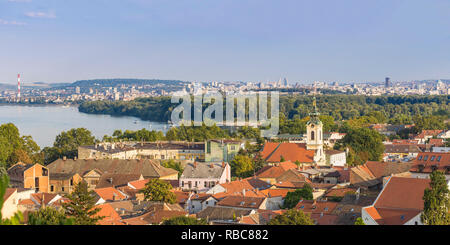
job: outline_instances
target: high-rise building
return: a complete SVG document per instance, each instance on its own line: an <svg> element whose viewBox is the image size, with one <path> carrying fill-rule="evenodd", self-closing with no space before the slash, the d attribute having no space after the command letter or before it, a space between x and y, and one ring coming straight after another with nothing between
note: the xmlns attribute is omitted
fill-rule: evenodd
<svg viewBox="0 0 450 245"><path fill-rule="evenodd" d="M386 77L385 80L385 87L387 88L391 86L390 78L388 77Z"/></svg>

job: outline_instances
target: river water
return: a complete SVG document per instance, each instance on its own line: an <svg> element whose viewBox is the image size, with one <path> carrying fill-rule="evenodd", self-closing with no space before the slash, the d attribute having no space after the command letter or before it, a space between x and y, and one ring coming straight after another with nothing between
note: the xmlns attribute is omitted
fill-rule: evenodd
<svg viewBox="0 0 450 245"><path fill-rule="evenodd" d="M31 135L36 143L42 148L46 146L52 146L56 136L62 132L75 128L83 127L91 131L96 138L101 139L105 135L111 135L117 128L123 131L128 130L136 130L144 128L151 130L167 131L168 125L164 123L144 121L134 117L120 117L105 115L99 115L87 114L79 112L77 107L73 106L30 106L8 105L0 105L0 124L9 123L11 122L17 126L21 135Z"/></svg>

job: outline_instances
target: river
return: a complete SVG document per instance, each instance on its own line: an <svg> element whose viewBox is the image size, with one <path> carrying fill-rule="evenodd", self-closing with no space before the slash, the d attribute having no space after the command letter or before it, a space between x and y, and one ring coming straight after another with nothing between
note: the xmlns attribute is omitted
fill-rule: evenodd
<svg viewBox="0 0 450 245"><path fill-rule="evenodd" d="M48 106L33 106L11 105L0 105L0 124L9 123L15 124L18 128L21 135L31 135L36 143L42 148L46 146L52 146L56 136L62 132L75 128L83 127L91 131L96 138L101 140L104 135L111 135L117 128L123 131L128 130L136 130L144 128L151 130L167 131L168 125L164 123L144 121L138 118L125 116L119 117L107 115L97 115L81 113L76 106L58 106L54 105Z"/></svg>

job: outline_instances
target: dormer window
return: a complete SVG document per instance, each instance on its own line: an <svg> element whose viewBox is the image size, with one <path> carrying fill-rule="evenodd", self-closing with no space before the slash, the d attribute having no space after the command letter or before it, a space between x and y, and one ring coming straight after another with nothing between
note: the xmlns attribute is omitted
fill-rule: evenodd
<svg viewBox="0 0 450 245"><path fill-rule="evenodd" d="M422 160L422 156L419 156L418 159L419 161Z"/></svg>
<svg viewBox="0 0 450 245"><path fill-rule="evenodd" d="M432 165L431 167L432 171L436 171L438 168L438 166L436 165Z"/></svg>
<svg viewBox="0 0 450 245"><path fill-rule="evenodd" d="M434 161L435 157L436 156L432 156L430 159L430 161Z"/></svg>
<svg viewBox="0 0 450 245"><path fill-rule="evenodd" d="M427 161L428 160L428 156L424 156L424 159L422 160Z"/></svg>
<svg viewBox="0 0 450 245"><path fill-rule="evenodd" d="M437 158L437 162L440 162L441 158L441 156L438 156Z"/></svg>

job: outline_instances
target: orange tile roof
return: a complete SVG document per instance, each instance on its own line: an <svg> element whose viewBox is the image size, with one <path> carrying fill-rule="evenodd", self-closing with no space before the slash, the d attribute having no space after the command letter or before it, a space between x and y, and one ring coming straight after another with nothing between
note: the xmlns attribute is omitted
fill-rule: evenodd
<svg viewBox="0 0 450 245"><path fill-rule="evenodd" d="M106 201L125 200L127 197L119 191L116 189L112 187L107 187L105 188L101 188L93 190L102 198L102 199Z"/></svg>
<svg viewBox="0 0 450 245"><path fill-rule="evenodd" d="M258 178L251 177L245 179L232 181L227 183L224 183L220 184L224 189L225 187L227 193L241 193L244 189L247 191L258 189L261 190L266 189L271 187L272 186L268 183Z"/></svg>
<svg viewBox="0 0 450 245"><path fill-rule="evenodd" d="M258 209L266 198L264 197L258 197L238 196L227 196L216 204L218 206L234 207L245 208L251 208Z"/></svg>
<svg viewBox="0 0 450 245"><path fill-rule="evenodd" d="M287 161L295 162L298 161L301 163L311 163L315 161L313 159L316 151L312 150L306 150L306 144L302 143L287 143L285 142L281 143L268 142L264 146L260 156L268 162L279 162L282 156Z"/></svg>
<svg viewBox="0 0 450 245"><path fill-rule="evenodd" d="M336 225L337 223L338 217L337 215L327 214L321 214L314 213L310 215L312 216L311 217L315 222L316 220L317 225Z"/></svg>
<svg viewBox="0 0 450 245"><path fill-rule="evenodd" d="M135 189L140 190L144 188L147 183L148 183L150 179L146 179L142 180L138 180L129 182L128 185Z"/></svg>
<svg viewBox="0 0 450 245"><path fill-rule="evenodd" d="M445 171L450 171L450 153L443 153L427 152L423 152L418 154L418 155L414 161L410 170L412 172L416 172L431 173L433 169L432 169L434 165L438 169L436 170Z"/></svg>
<svg viewBox="0 0 450 245"><path fill-rule="evenodd" d="M21 205L36 205L35 202L34 202L30 199L21 199L23 200L19 200L18 204Z"/></svg>
<svg viewBox="0 0 450 245"><path fill-rule="evenodd" d="M48 193L34 193L32 194L31 195L32 199L33 199L38 202L39 205L42 205L44 203L46 205L48 205L50 201L52 201L57 195L58 194Z"/></svg>
<svg viewBox="0 0 450 245"><path fill-rule="evenodd" d="M306 213L317 213L321 214L321 213L325 214L329 214L337 207L338 203L334 202L323 201L309 200L302 200L296 205L295 209L301 210Z"/></svg>
<svg viewBox="0 0 450 245"><path fill-rule="evenodd" d="M103 219L98 221L98 224L101 225L125 225L125 223L121 221L121 217L120 216L110 204L104 204L96 206L96 208L100 208L100 211L94 217L103 216L105 217Z"/></svg>
<svg viewBox="0 0 450 245"><path fill-rule="evenodd" d="M267 189L260 192L265 195L265 196L270 198L271 197L282 197L284 198L287 194L289 192L293 190L285 189Z"/></svg>

